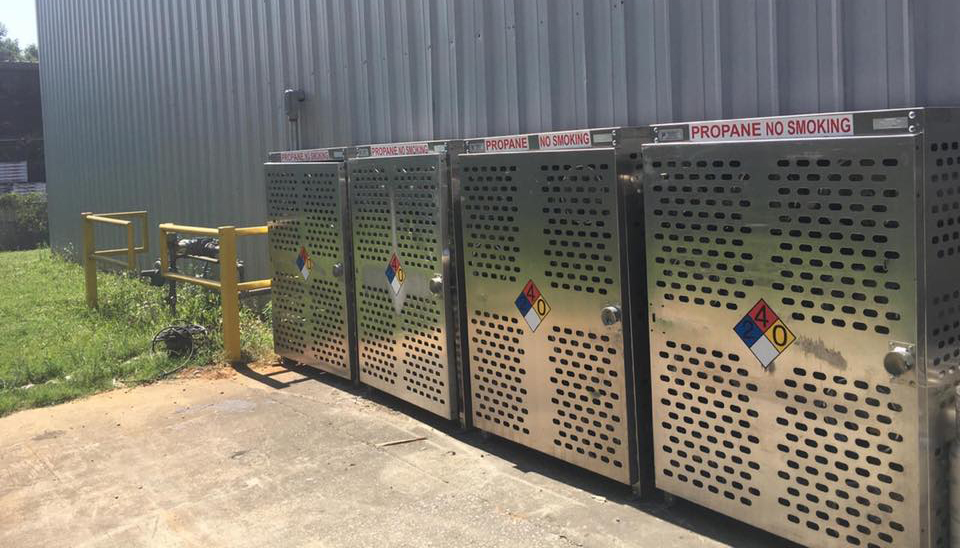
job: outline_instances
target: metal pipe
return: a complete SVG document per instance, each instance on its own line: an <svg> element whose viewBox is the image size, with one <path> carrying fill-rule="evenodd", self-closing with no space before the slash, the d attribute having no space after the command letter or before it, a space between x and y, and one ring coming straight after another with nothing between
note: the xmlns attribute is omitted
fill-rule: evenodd
<svg viewBox="0 0 960 548"><path fill-rule="evenodd" d="M957 397L955 402L957 413L955 425L954 439L950 446L949 479L950 542L951 548L960 548L960 385L955 390Z"/></svg>
<svg viewBox="0 0 960 548"><path fill-rule="evenodd" d="M104 256L121 255L129 253L129 248L118 248L114 249L100 250L96 251L92 254L99 256ZM140 247L136 247L132 250L138 254L147 250L142 246Z"/></svg>
<svg viewBox="0 0 960 548"><path fill-rule="evenodd" d="M191 283L212 289L221 289L221 283L217 281L169 272L163 275L167 279Z"/></svg>
<svg viewBox="0 0 960 548"><path fill-rule="evenodd" d="M262 280L257 280L239 283L238 286L239 291L247 291L271 287L272 279L260 279Z"/></svg>
<svg viewBox="0 0 960 548"><path fill-rule="evenodd" d="M86 301L89 308L97 308L97 279L96 264L94 252L95 248L95 243L93 222L89 218L91 213L82 213L83 225L83 261L85 276L85 287Z"/></svg>
<svg viewBox="0 0 960 548"><path fill-rule="evenodd" d="M95 255L90 255L90 257L96 261L104 262L116 265L126 269L129 268L129 262L125 260L121 260L115 259L111 257Z"/></svg>
<svg viewBox="0 0 960 548"><path fill-rule="evenodd" d="M219 287L221 295L223 341L225 357L228 362L238 362L241 358L241 345L239 327L239 304L238 271L236 267L236 238L235 227L229 226L219 227L220 255L222 259Z"/></svg>
<svg viewBox="0 0 960 548"><path fill-rule="evenodd" d="M262 226L258 226L238 228L235 231L237 236L257 235L266 234L268 233L268 228L267 224Z"/></svg>
<svg viewBox="0 0 960 548"><path fill-rule="evenodd" d="M184 234L190 234L208 236L219 236L219 232L217 229L174 224L170 223L165 223L158 226L160 232L172 232Z"/></svg>
<svg viewBox="0 0 960 548"><path fill-rule="evenodd" d="M144 210L145 211L134 211L122 212L102 213L96 215L104 217L111 217L115 218L124 217L136 217L145 216L148 212Z"/></svg>
<svg viewBox="0 0 960 548"><path fill-rule="evenodd" d="M93 221L123 226L128 226L132 225L132 221L112 218L98 215L86 215L86 218Z"/></svg>
<svg viewBox="0 0 960 548"><path fill-rule="evenodd" d="M130 223L127 227L127 245L128 249L127 256L127 266L130 270L134 270L137 268L136 253L135 238L134 225Z"/></svg>
<svg viewBox="0 0 960 548"><path fill-rule="evenodd" d="M207 262L215 264L219 264L219 259L208 257L196 255L184 254L186 255L178 255L178 258L183 258L201 261Z"/></svg>
<svg viewBox="0 0 960 548"><path fill-rule="evenodd" d="M250 298L270 294L271 292L271 287L262 287L262 288L245 291L241 292L239 296L241 300L242 299Z"/></svg>

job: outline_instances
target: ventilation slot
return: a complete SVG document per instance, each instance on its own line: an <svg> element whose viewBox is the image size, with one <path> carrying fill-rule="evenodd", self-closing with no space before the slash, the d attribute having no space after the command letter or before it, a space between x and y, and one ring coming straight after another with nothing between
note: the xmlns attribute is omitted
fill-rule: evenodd
<svg viewBox="0 0 960 548"><path fill-rule="evenodd" d="M403 381L406 390L440 404L446 404L445 394L447 393L445 356L443 348L443 312L435 301L414 295L409 295L404 305L405 309L402 321L404 336L402 341L404 372Z"/></svg>
<svg viewBox="0 0 960 548"><path fill-rule="evenodd" d="M315 363L322 363L345 371L349 369L349 358L347 350L345 331L345 308L342 284L315 276L311 278L309 290L312 305L309 309L309 313L312 320L310 327L310 353Z"/></svg>
<svg viewBox="0 0 960 548"><path fill-rule="evenodd" d="M627 440L620 438L626 419L621 415L625 404L618 389L622 383L619 369L615 365L622 359L607 336L571 328L554 326L547 339L552 346L552 353L548 358L553 371L549 378L553 391L552 402L555 412L553 423L556 428L555 446L573 451L617 468L623 468L629 457Z"/></svg>
<svg viewBox="0 0 960 548"><path fill-rule="evenodd" d="M901 428L914 414L905 411L899 402L915 398L915 389L877 384L793 368L776 394L782 404L777 419L776 449L782 454L784 466L778 471L778 502L784 510L787 521L853 546L905 546L918 532L907 530L908 515L916 509L916 502L908 501L918 476L917 465L910 456L919 441L906 438Z"/></svg>
<svg viewBox="0 0 960 548"><path fill-rule="evenodd" d="M654 369L665 389L657 405L664 406L665 418L659 426L665 431L665 442L661 449L668 465L659 470L661 474L702 490L705 498L738 503L744 506L753 506L761 494L761 485L757 482L760 470L761 433L756 426L760 419L757 398L758 387L750 380L748 371L741 366L739 356L667 340L666 347L658 352Z"/></svg>
<svg viewBox="0 0 960 548"><path fill-rule="evenodd" d="M517 195L518 189L514 180L517 169L516 165L498 164L464 166L461 191L464 222L465 267L467 275L501 281L517 282L520 268L517 262L520 249L517 237L519 233Z"/></svg>
<svg viewBox="0 0 960 548"><path fill-rule="evenodd" d="M654 244L648 248L657 267L651 274L667 300L700 306L738 310L746 296L746 291L756 283L748 274L756 258L744 242L753 232L753 228L743 221L745 211L753 205L744 192L744 185L751 176L741 169L741 162L737 160L707 159L698 161L653 161L649 166L657 173L658 181L650 187L651 214Z"/></svg>
<svg viewBox="0 0 960 548"><path fill-rule="evenodd" d="M791 319L856 331L870 331L887 336L901 319L900 310L891 303L900 302L902 287L889 272L904 268L900 250L893 243L903 240L902 231L912 231L912 227L904 226L897 220L903 199L896 185L895 168L900 162L891 158L829 159L798 159L780 158L767 178L777 189L777 199L769 201L769 206L777 215L777 222L768 231L779 243L777 251L770 256L779 279L772 284L774 290L783 294L781 303L789 308Z"/></svg>
<svg viewBox="0 0 960 548"><path fill-rule="evenodd" d="M540 166L541 191L545 201L542 208L546 246L543 252L548 261L548 267L544 272L551 288L607 295L615 291L617 264L616 240L618 231L615 221L616 199L615 188L607 178L611 176L609 164L544 164Z"/></svg>
<svg viewBox="0 0 960 548"><path fill-rule="evenodd" d="M414 267L429 271L438 271L438 259L441 254L439 243L439 197L435 165L419 167L395 167L394 179L396 186L396 215L397 253L406 267Z"/></svg>
<svg viewBox="0 0 960 548"><path fill-rule="evenodd" d="M394 335L397 330L397 323L392 301L387 289L362 284L359 292L358 309L359 357L361 372L377 379L388 385L394 385L398 377L394 348L395 342Z"/></svg>
<svg viewBox="0 0 960 548"><path fill-rule="evenodd" d="M357 168L350 171L352 191L353 224L356 259L386 264L392 253L393 237L392 233L390 193L387 188L388 178L382 168Z"/></svg>
<svg viewBox="0 0 960 548"><path fill-rule="evenodd" d="M275 343L277 352L301 356L306 353L307 328L305 318L305 311L307 294L301 279L278 271L274 276L272 281L273 291L273 324Z"/></svg>
<svg viewBox="0 0 960 548"><path fill-rule="evenodd" d="M931 233L932 257L939 259L945 259L960 255L960 141L932 143L928 155L930 159L928 165L930 169L929 182L932 195L929 200L932 229Z"/></svg>
<svg viewBox="0 0 960 548"><path fill-rule="evenodd" d="M525 420L529 412L527 405L527 390L524 386L527 373L524 367L524 350L518 346L525 333L517 319L475 309L470 319L472 344L471 349L473 403L476 417L526 435L531 434Z"/></svg>

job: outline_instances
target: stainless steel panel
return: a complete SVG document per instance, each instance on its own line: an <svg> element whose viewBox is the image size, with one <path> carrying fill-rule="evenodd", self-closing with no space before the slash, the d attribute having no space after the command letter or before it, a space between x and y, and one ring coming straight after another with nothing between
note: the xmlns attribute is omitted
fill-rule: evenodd
<svg viewBox="0 0 960 548"><path fill-rule="evenodd" d="M953 407L955 386L960 378L960 278L957 274L960 270L960 111L953 109L924 109L920 113L918 126L922 124L924 139L922 147L923 160L922 201L918 201L917 210L923 221L918 232L918 249L923 250L920 258L922 273L918 300L923 308L918 361L925 368L926 388L923 392L928 433L923 445L923 462L928 468L927 474L920 478L922 487L928 494L921 502L921 511L930 513L929 546L949 546L949 493L948 470L950 446L956 430L954 414L946 412Z"/></svg>
<svg viewBox="0 0 960 548"><path fill-rule="evenodd" d="M348 239L345 239L347 216L346 184L343 164L338 163L265 163L268 214L270 218L269 251L273 274L272 304L275 350L280 355L348 379L353 377L349 307L351 284Z"/></svg>
<svg viewBox="0 0 960 548"><path fill-rule="evenodd" d="M415 156L351 159L348 163L356 280L359 374L362 382L447 418L456 418L457 400L455 353L451 345L452 321L449 285L444 275L449 266L448 229L449 178L446 154L430 154Z"/></svg>
<svg viewBox="0 0 960 548"><path fill-rule="evenodd" d="M916 346L922 322L917 285L924 253L917 240L922 230L915 199L922 191L921 135L769 142L653 145L643 148L656 484L662 489L810 546L931 546L935 535L927 486L929 418L924 364L895 378L883 366L893 341ZM765 369L734 329L761 298L797 338Z"/></svg>
<svg viewBox="0 0 960 548"><path fill-rule="evenodd" d="M470 393L475 426L628 484L634 479L632 377L628 374L623 323L604 324L600 318L605 307L622 308L622 272L618 175L614 148L602 148L571 151L460 155L457 170L460 187L469 371Z"/></svg>

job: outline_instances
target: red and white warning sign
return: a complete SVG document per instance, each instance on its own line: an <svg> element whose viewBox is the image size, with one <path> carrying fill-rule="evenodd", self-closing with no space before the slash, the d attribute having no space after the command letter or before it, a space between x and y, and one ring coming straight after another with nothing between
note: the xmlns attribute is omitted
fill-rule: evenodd
<svg viewBox="0 0 960 548"><path fill-rule="evenodd" d="M303 162L326 161L332 160L329 149L307 149L305 150L284 151L280 152L280 162Z"/></svg>
<svg viewBox="0 0 960 548"><path fill-rule="evenodd" d="M688 123L689 140L697 142L736 140L782 139L829 137L854 135L854 123L853 116L849 114L832 114L828 115L818 115L761 119L748 119Z"/></svg>
<svg viewBox="0 0 960 548"><path fill-rule="evenodd" d="M427 154L431 152L428 142L413 142L409 143L405 143L381 145L370 145L370 156L399 156L406 155Z"/></svg>
<svg viewBox="0 0 960 548"><path fill-rule="evenodd" d="M572 131L567 131L547 133L537 135L540 150L555 149L582 148L592 146L592 140L590 131L586 130L576 130Z"/></svg>
<svg viewBox="0 0 960 548"><path fill-rule="evenodd" d="M500 152L504 151L508 152L521 151L525 151L529 150L530 140L529 136L525 135L517 135L513 136L493 137L484 138L484 151L489 152Z"/></svg>

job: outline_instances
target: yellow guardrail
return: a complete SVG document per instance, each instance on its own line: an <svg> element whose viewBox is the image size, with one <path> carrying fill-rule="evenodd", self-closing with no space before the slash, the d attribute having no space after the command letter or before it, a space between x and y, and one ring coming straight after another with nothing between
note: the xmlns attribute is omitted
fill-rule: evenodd
<svg viewBox="0 0 960 548"><path fill-rule="evenodd" d="M146 211L132 211L130 212L100 213L82 213L84 238L83 243L83 262L85 274L85 288L87 305L92 308L97 308L97 261L136 271L137 267L137 255L148 251L148 219ZM125 227L127 244L125 248L97 250L95 240L95 223ZM137 246L135 240L135 231L134 220L141 220L141 245ZM125 255L125 260L115 259L116 255Z"/></svg>
<svg viewBox="0 0 960 548"><path fill-rule="evenodd" d="M244 282L238 282L236 237L240 236L268 234L268 226L238 228L231 226L224 226L217 228L197 227L165 223L159 225L161 246L160 263L161 275L165 278L181 282L194 284L219 291L221 296L223 332L223 341L226 359L232 362L239 361L241 354L239 323L239 296L241 292L270 287L272 280L266 279ZM169 271L168 234L186 234L218 238L219 245L220 281L185 275Z"/></svg>

